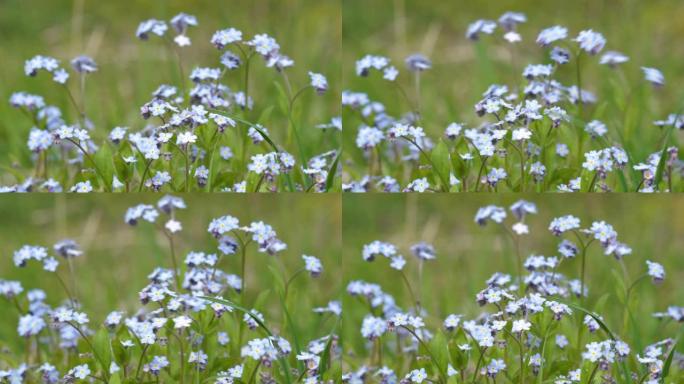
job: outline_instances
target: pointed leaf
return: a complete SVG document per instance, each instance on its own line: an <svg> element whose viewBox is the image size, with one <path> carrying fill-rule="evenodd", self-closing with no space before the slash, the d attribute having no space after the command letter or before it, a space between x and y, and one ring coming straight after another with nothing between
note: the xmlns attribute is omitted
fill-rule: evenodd
<svg viewBox="0 0 684 384"><path fill-rule="evenodd" d="M333 186L335 180L335 176L337 172L338 165L340 156L340 152L338 152L333 162L328 171L328 174L326 180L326 187L325 191L327 192L331 190Z"/></svg>
<svg viewBox="0 0 684 384"><path fill-rule="evenodd" d="M110 146L108 143L104 143L94 155L94 161L102 175L103 180L102 181L105 186L105 190L109 190L112 184L114 174L115 170L112 151Z"/></svg>
<svg viewBox="0 0 684 384"><path fill-rule="evenodd" d="M451 161L449 151L447 146L442 139L440 140L436 147L433 150L431 154L431 161L442 183L445 190L449 190L449 186L448 182L450 174L451 168Z"/></svg>

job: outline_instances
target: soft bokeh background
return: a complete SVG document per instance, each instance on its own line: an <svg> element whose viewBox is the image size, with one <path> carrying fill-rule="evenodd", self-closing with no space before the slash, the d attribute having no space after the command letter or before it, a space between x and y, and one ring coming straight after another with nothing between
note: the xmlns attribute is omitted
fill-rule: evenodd
<svg viewBox="0 0 684 384"><path fill-rule="evenodd" d="M314 127L339 114L339 94L341 66L341 13L339 0L322 1L310 0L244 0L228 1L136 0L114 1L84 0L2 0L0 4L0 25L2 68L0 72L0 163L3 167L9 164L29 166L30 154L25 144L31 124L21 112L10 107L8 101L12 92L23 91L44 95L46 103L58 106L72 118L75 114L64 91L43 72L36 78L24 77L24 61L38 54L53 56L65 64L78 54L89 54L99 65L99 71L87 78L87 111L97 128L91 136L103 140L112 127L129 125L134 132L147 124L139 115L139 107L151 98L151 94L161 83L178 84L179 74L175 57L169 53L166 44L157 37L142 42L134 36L138 25L143 20L154 18L167 21L180 12L197 15L199 26L188 29L193 45L182 50L186 75L196 66L218 66L220 54L208 41L216 30L233 27L243 31L243 38L248 39L259 33L268 33L280 43L282 52L295 60L295 66L287 70L295 90L309 83L308 71L319 72L327 76L331 91L322 97L308 91L296 102L302 109L302 122L300 128L303 144L311 156L334 144L335 138ZM250 69L250 95L254 97L255 105L252 118L255 122L265 108L274 104L278 94L274 83L283 81L274 69L265 67L262 59L257 57ZM288 118L275 107L270 124L266 125L278 143L284 142ZM225 84L234 87L242 83L242 70L228 73Z"/></svg>
<svg viewBox="0 0 684 384"><path fill-rule="evenodd" d="M0 279L21 281L25 289L40 288L47 292L49 304L59 304L65 297L57 280L51 273L42 271L40 263L31 263L25 268L16 268L11 260L13 252L25 244L42 245L52 249L53 244L63 238L72 238L82 246L84 256L74 260L80 299L93 324L98 324L110 311L118 309L133 312L139 308L137 292L147 284L147 276L156 266L171 267L171 261L167 239L153 225L146 222L133 227L124 223L123 218L127 208L141 203L155 204L159 197L152 194L77 196L35 194L31 196L5 195L0 200L0 211L3 215L0 231ZM339 196L309 196L305 198L289 195L262 197L257 194L234 196L222 194L184 196L188 209L177 212L177 219L183 223L183 230L176 236L176 250L179 264L189 251L216 252L216 241L206 230L212 218L227 215L234 215L244 224L261 220L273 226L281 239L288 244L288 249L276 257L258 253L253 245L249 247L247 258L246 285L247 303L253 303L262 291L271 290L263 312L272 324L280 324L282 314L269 266L279 269L283 266L290 274L303 267L302 254L314 255L322 260L325 272L316 280L305 275L298 277L292 285L295 307L290 309L307 340L324 335L335 323L329 319L318 328L321 317L309 310L338 298L341 282L339 277L341 245L341 209ZM16 333L18 315L9 302L0 297L0 307L4 313L0 322L0 344L8 344L13 350L24 344ZM223 258L221 266L224 271L240 275L239 256ZM59 268L60 274L64 279L68 279L67 264L63 261ZM157 222L164 223L166 219L163 213Z"/></svg>
<svg viewBox="0 0 684 384"><path fill-rule="evenodd" d="M482 120L477 117L473 107L490 84L518 85L523 79L521 75L526 64L548 63L548 49L541 49L534 43L541 29L558 24L569 28L569 38L574 38L581 30L592 29L603 34L608 41L604 50L618 50L629 56L631 60L615 71L604 65L598 65L599 57L583 58L583 87L595 93L601 102L607 102L600 117L609 127L611 138L619 141L618 131L624 140L623 145L637 161L643 161L647 155L660 149L659 143L663 135L660 129L652 125L652 121L662 119L684 107L684 89L678 85L684 81L684 43L684 24L679 21L684 17L684 2L677 0L575 0L571 1L497 0L472 1L464 0L445 1L439 0L344 0L343 5L343 88L368 93L371 99L383 102L392 116L399 116L411 110L394 86L375 73L367 79L355 75L354 62L366 54L386 55L401 72L397 80L414 101L413 79L405 69L404 58L413 53L422 53L432 60L434 67L421 75L423 127L432 138L439 137L451 121L463 122L470 126L479 126ZM464 37L468 25L478 19L496 20L506 11L524 12L529 20L518 27L524 41L513 46L503 40L500 26L492 36L483 34L478 42L473 42ZM361 151L357 149L354 142L360 120L346 110L343 115L345 123L344 144L346 160L360 165L346 168L356 177L366 172ZM663 71L667 85L656 92L644 79L639 66L656 67ZM557 70L555 78L570 86L575 82L575 67L573 61ZM626 107L618 107L616 99L624 99Z"/></svg>
<svg viewBox="0 0 684 384"><path fill-rule="evenodd" d="M389 267L389 262L380 256L372 264L362 260L362 246L374 240L393 242L407 259L405 272L416 290L418 264L408 248L421 240L435 245L438 259L424 264L422 304L433 317L444 319L449 313L459 313L472 318L482 311L475 301L475 294L486 287L485 281L497 271L516 275L516 257L512 242L499 225L478 226L473 219L479 207L493 204L508 208L515 200L524 199L537 204L538 214L526 218L531 233L521 239L521 251L523 259L532 254L549 256L558 255L557 244L561 241L547 230L553 217L572 214L581 219L584 228L594 221L606 220L619 234L618 239L632 247L634 253L624 258L631 280L647 272L645 260L656 261L664 265L667 275L662 285L654 286L648 279L633 289L639 305L633 307L643 343L649 343L677 335L682 329L681 324L671 323L665 326L649 314L666 310L669 305L684 306L684 259L680 256L684 245L684 196L649 196L621 194L617 196L590 195L504 194L493 196L481 196L473 194L455 196L433 195L428 198L414 195L362 196L343 195L343 254L344 284L357 279L380 284L383 290L393 295L400 307L406 308L411 299L399 273ZM603 315L610 327L619 332L622 326L623 309L615 294L618 285L611 270L623 273L619 263L594 244L587 253L587 285L591 292L586 306L591 308L602 295L610 293ZM364 342L359 327L368 307L345 293L343 303L345 312L343 337L350 353L354 351L363 356ZM580 265L579 258L562 264L559 271L573 278L579 278ZM509 211L506 223L510 226L515 222ZM626 335L626 341L634 342Z"/></svg>

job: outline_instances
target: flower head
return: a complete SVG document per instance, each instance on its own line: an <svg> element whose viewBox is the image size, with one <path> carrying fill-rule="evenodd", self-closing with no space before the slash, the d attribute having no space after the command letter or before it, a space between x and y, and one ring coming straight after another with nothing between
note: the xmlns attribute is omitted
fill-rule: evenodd
<svg viewBox="0 0 684 384"><path fill-rule="evenodd" d="M661 71L655 68L645 67L641 67L644 74L646 80L650 82L655 86L662 86L665 84L665 80L664 76Z"/></svg>
<svg viewBox="0 0 684 384"><path fill-rule="evenodd" d="M413 72L421 72L430 69L432 66L432 62L425 56L421 54L412 54L405 59L405 62L408 69Z"/></svg>
<svg viewBox="0 0 684 384"><path fill-rule="evenodd" d="M316 91L319 95L323 94L327 91L328 87L328 83L326 78L322 74L311 72L307 73L309 74L311 81L311 85Z"/></svg>
<svg viewBox="0 0 684 384"><path fill-rule="evenodd" d="M663 266L661 264L647 260L646 263L648 267L648 275L652 277L654 282L660 282L664 280L665 274L665 270Z"/></svg>
<svg viewBox="0 0 684 384"><path fill-rule="evenodd" d="M536 42L542 46L546 46L550 44L555 41L560 40L567 38L567 34L568 32L567 28L560 26L555 26L542 30L538 36Z"/></svg>
<svg viewBox="0 0 684 384"><path fill-rule="evenodd" d="M592 30L586 30L580 32L575 41L579 43L581 49L592 55L596 55L598 53L605 47L606 41L603 35Z"/></svg>
<svg viewBox="0 0 684 384"><path fill-rule="evenodd" d="M314 256L302 255L302 259L304 260L305 264L305 269L310 272L312 277L318 277L323 270L323 266L320 260Z"/></svg>

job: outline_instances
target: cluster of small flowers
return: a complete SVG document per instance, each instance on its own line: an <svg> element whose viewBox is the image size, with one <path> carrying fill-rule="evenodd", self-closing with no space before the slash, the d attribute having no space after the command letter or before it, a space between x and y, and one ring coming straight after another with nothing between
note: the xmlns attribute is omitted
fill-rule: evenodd
<svg viewBox="0 0 684 384"><path fill-rule="evenodd" d="M31 118L32 127L29 133L27 144L28 149L37 157L52 147L59 148L68 164L79 164L84 162L85 151L94 152L98 150L98 146L91 140L89 131L93 129L93 124L85 115L80 106L76 106L79 111L81 118L78 123L71 125L67 124L59 107L46 104L42 96L30 94L25 92L15 92L10 97L9 103L13 107L21 110ZM60 66L59 60L52 57L38 55L25 62L25 75L35 77L42 71L52 74L55 82L63 86L70 93L67 82L70 77L69 72ZM0 187L0 191L7 192L27 192L37 188L42 191L51 192L62 192L63 188L59 182L51 178L47 178L41 182L30 177L20 184ZM81 77L81 81L85 80L86 75L97 71L97 65L93 59L85 55L81 55L71 60L71 69ZM84 192L87 187L74 185L71 190L75 192Z"/></svg>
<svg viewBox="0 0 684 384"><path fill-rule="evenodd" d="M448 123L441 141L444 145L436 155L437 145L419 126L422 120L419 87L411 102L399 81L399 71L388 57L368 54L356 61L356 75L367 78L374 71L381 72L384 80L394 83L409 104L410 111L399 117L392 116L382 102L370 98L366 93L347 90L342 93L342 104L361 120L356 133L356 145L362 151L368 166L363 167L369 173L356 179L353 172L345 172L344 192L367 192L373 190L389 192L423 192L435 190L429 183L439 184L442 191L465 191L468 184L477 190L483 186L495 191L502 182L515 191L526 190L528 178L543 190L555 187L562 192L578 192L583 176L595 176L588 189L608 191L613 188L606 179L609 172L621 171L630 159L617 140L611 146L608 125L598 119L583 123L583 105L597 103L597 97L579 84L566 86L553 78L555 72L571 60L571 51L567 49L568 29L562 26L554 26L541 31L535 41L543 48L558 44L549 52L551 64L529 64L522 72L523 83L516 87L494 84L485 91L474 109L477 116L492 118L466 130L466 123ZM467 39L478 40L483 34L492 35L499 25L504 31L504 39L511 43L519 43L523 37L516 31L517 25L528 21L523 13L507 12L496 21L478 20L467 27ZM562 137L557 130L568 127L573 129L578 137L577 174L549 180L546 169L551 166L572 168L568 145L562 142L556 142L556 156L552 164L547 149L553 139ZM578 66L581 55L594 56L602 52L607 43L603 35L592 30L583 30L571 41ZM637 164L634 169L645 173L639 190L643 192L656 191L655 168L660 161L658 152L651 156L647 164ZM418 86L421 72L431 69L431 61L422 55L411 55L406 60L407 69L412 72ZM600 58L600 64L614 68L630 59L617 51L608 51ZM664 76L657 69L643 67L646 81L658 86L664 85ZM391 177L386 172L412 176L425 174L424 169L431 169L431 177L416 178L406 184ZM669 154L667 176L683 167L677 156L677 150L673 149ZM656 121L654 125L684 127L679 115L673 114L666 120ZM583 136L589 136L592 146L601 145L603 149L592 149L583 154L587 161L582 164ZM475 183L467 183L470 169L479 170ZM435 165L435 156L440 156L446 167ZM520 161L507 161L511 153L516 154ZM477 157L480 166L471 167ZM421 164L422 153L428 164ZM395 170L401 162L401 172Z"/></svg>
<svg viewBox="0 0 684 384"><path fill-rule="evenodd" d="M451 313L444 317L429 313L422 303L420 292L422 280L412 287L405 261L394 244L377 240L364 245L361 253L364 261L371 262L380 256L391 260L391 267L399 271L412 300L405 307L377 284L352 279L347 286L347 293L361 301L358 313L359 334L366 340L366 352L349 350L348 355L358 357L342 376L343 383L361 383L376 380L383 383L409 383L487 382L502 375L514 382L547 381L562 384L592 381L596 374L611 382L622 377L642 377L641 382L656 383L662 378L666 357L671 353L680 365L684 358L674 352L674 339L665 339L645 348L643 354L635 353L627 342L609 331L602 316L585 309L587 292L583 273L581 279L570 279L558 270L561 264L581 254L584 259L591 241L598 240L608 253L616 254L615 248L623 248L619 256L627 255L627 246L617 242L617 232L603 221L595 221L589 229L583 230L579 219L569 215L554 219L549 229L557 236L570 232L575 232L581 245L577 246L564 238L558 247L561 258L532 255L522 262L517 276L496 272L486 282L485 288L476 294L476 302L485 309L468 320L463 314ZM522 200L510 205L510 211L518 222L510 227L505 222L508 213L504 208L492 205L478 209L475 220L481 226L490 221L502 226L514 239L529 232L524 220L528 215L538 213L535 203ZM435 248L422 242L410 248L420 262L435 259ZM654 282L660 282L666 277L663 265L647 260L648 272L644 275L652 277ZM667 313L655 313L656 317L684 321L684 309L672 306ZM584 341L581 328L577 339L568 338L578 326L574 318L580 314L581 327L589 331L591 340ZM543 367L547 359L564 360L563 368ZM512 228L520 224L525 225L525 231L517 231ZM601 339L601 330L606 330L607 339ZM398 269L394 264L398 259L403 261ZM418 269L419 279L423 270L422 264Z"/></svg>
<svg viewBox="0 0 684 384"><path fill-rule="evenodd" d="M272 226L259 221L243 226L231 215L212 220L207 230L218 241L216 253L189 251L182 266L176 265L172 246L173 268L156 267L148 276L148 284L137 293L141 307L127 314L118 310L107 313L102 324L92 323L78 301L74 268L58 270L55 257L48 256L49 251L46 247L25 245L13 253L16 267L28 267L32 261L41 261L61 283L69 299L57 306L49 305L45 290L31 289L25 292L21 282L0 280L0 297L15 305L19 313L17 332L32 347L25 351L26 359L0 358L0 382L19 383L39 381L49 383L101 380L108 382L138 382L149 381L180 382L195 374L200 381L221 384L250 382L250 377L261 377L261 382L284 382L284 375L298 375L304 384L333 383L329 372L330 362L339 356L338 337L333 333L320 335L295 349L284 335L285 328L273 322L255 308L247 309L232 303L236 295L244 306L245 277L224 272L220 264L224 256L245 252L250 243L256 243L260 252L275 254L286 249L285 243L278 239ZM126 224L135 225L142 220L153 224L166 215L166 224L159 229L170 239L183 229L176 214L187 206L181 198L166 195L154 205L142 204L129 208L124 217ZM70 262L84 253L74 240L63 240L53 245L54 254ZM317 278L323 271L322 261L314 256L302 255L303 263L302 269ZM324 307L311 308L312 313L341 316L341 304L332 300ZM301 362L301 367L291 370L289 365L282 361ZM268 333L267 337L257 337L261 333ZM69 274L71 279L63 279L64 274ZM243 323L249 333L242 332Z"/></svg>
<svg viewBox="0 0 684 384"><path fill-rule="evenodd" d="M228 73L248 65L252 56L258 55L262 57L266 66L277 70L289 87L289 81L283 70L294 65L294 61L281 52L279 43L268 34L256 34L251 40L243 39L243 33L234 27L215 32L210 41L221 53L220 67L195 67L188 76L193 85L186 93L185 78L179 90L175 85L161 84L152 94L152 99L141 106L140 113L147 125L139 132L130 132L129 127L114 127L109 133L109 142L103 145L113 146L114 157L122 160L124 165L116 167L114 174L105 178L101 163L92 159L100 147L89 137L94 125L87 117L85 107L85 94L78 103L68 87L69 72L60 67L58 59L39 55L25 62L25 71L28 76L35 76L42 71L51 73L55 81L63 85L79 115L79 122L71 125L66 123L62 112L58 107L46 105L43 97L22 92L14 93L10 98L10 104L30 117L34 126L29 134L28 147L34 155L37 168L34 178L28 178L20 184L2 187L2 191L26 192L37 188L51 192L63 191L60 182L48 177L47 165L50 148L57 147L62 155L68 154L64 165L77 164L94 168L97 180L76 180L68 189L73 192L89 192L93 190L93 181L98 180L95 188L106 190L129 190L133 176L139 171L139 187L159 192L165 185L176 191L181 183L177 179L185 177L184 190L189 190L188 178L194 176L199 188L204 189L215 179L217 168L213 167L215 150L219 141L226 141L222 136L228 128L248 136L255 145L268 141L274 153L253 155L253 163L262 159L279 158L280 167L269 167L267 182L274 184L270 190L277 190L275 176L293 168L295 159L271 140L265 127L248 121L246 112L254 108L254 101L249 94L249 89L232 90L222 82ZM300 148L301 172L301 184L296 184L287 176L288 186L291 190L307 188L317 192L324 192L330 187L326 182L338 149L305 159ZM176 50L191 45L188 29L198 25L197 17L181 12L168 22L152 19L141 22L135 35L141 40L149 40L153 35L163 38L170 29L175 31ZM289 100L291 105L302 91L311 88L321 95L329 90L328 82L324 74L308 71L310 82ZM264 167L257 165L247 168L246 172L222 187L222 191L245 192L249 171L262 176ZM97 70L97 64L88 56L79 56L71 61L72 69L82 77ZM230 146L220 146L220 157L229 163L233 152ZM341 118L333 118L332 123L318 125L323 129L331 127L341 131ZM181 169L174 169L170 160L175 156L184 156L184 161L179 162ZM210 141L203 137L205 131L215 131ZM245 134L239 130L241 124L245 126ZM139 160L145 163L143 167L136 166ZM249 150L244 143L241 152ZM231 51L233 47L241 56Z"/></svg>

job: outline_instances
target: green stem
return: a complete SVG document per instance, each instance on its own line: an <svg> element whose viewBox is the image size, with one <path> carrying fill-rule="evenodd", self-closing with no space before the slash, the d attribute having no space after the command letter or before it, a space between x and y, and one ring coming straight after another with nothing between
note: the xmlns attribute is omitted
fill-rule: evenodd
<svg viewBox="0 0 684 384"><path fill-rule="evenodd" d="M582 89L581 64L581 60L582 52L581 50L577 53L576 68L577 89L578 95L578 101L579 119L581 120L583 117L583 106ZM581 127L577 127L577 138L578 142L577 149L577 156L578 162L582 163L581 162L583 135Z"/></svg>
<svg viewBox="0 0 684 384"><path fill-rule="evenodd" d="M174 332L171 333L175 337L179 344L180 354L180 365L179 382L182 384L184 383L185 375L185 364L184 347L182 339Z"/></svg>
<svg viewBox="0 0 684 384"><path fill-rule="evenodd" d="M185 161L185 192L187 193L189 190L189 176L190 170L189 172L190 167L189 162L189 157L187 152L188 148L186 146L185 150L182 151L184 155Z"/></svg>
<svg viewBox="0 0 684 384"><path fill-rule="evenodd" d="M241 279L240 302L241 306L245 306L246 302L245 294L246 280L245 272L246 270L246 244L241 237L237 236L237 238L240 244L241 252ZM244 325L244 322L240 321L239 329L238 334L238 348L242 343Z"/></svg>
<svg viewBox="0 0 684 384"><path fill-rule="evenodd" d="M486 347L484 348L480 348L480 355L475 367L475 371L474 371L472 383L476 383L476 382L482 362L483 362L484 354L487 348Z"/></svg>
<svg viewBox="0 0 684 384"><path fill-rule="evenodd" d="M539 378L539 383L543 382L544 369L545 361L545 356L546 344L548 339L549 333L549 331L551 327L554 323L553 318L548 324L544 332L544 336L541 353L541 358L538 376Z"/></svg>
<svg viewBox="0 0 684 384"><path fill-rule="evenodd" d="M447 380L445 376L442 368L439 364L437 360L428 346L413 330L406 326L401 326L406 330L420 343L427 352L429 354L430 358L435 366L437 367L440 378L441 378L440 383L446 383Z"/></svg>
<svg viewBox="0 0 684 384"><path fill-rule="evenodd" d="M585 284L586 264L586 246L583 245L583 247L581 255L581 284L580 297L580 301L584 301Z"/></svg>
<svg viewBox="0 0 684 384"><path fill-rule="evenodd" d="M152 160L151 159L147 161L144 171L142 175L141 181L138 190L138 192L141 192L145 182L146 177L149 171L150 166L152 162Z"/></svg>
<svg viewBox="0 0 684 384"><path fill-rule="evenodd" d="M595 186L596 182L598 179L598 172L595 172L595 173L591 181L588 189L587 192L593 192L593 190Z"/></svg>
<svg viewBox="0 0 684 384"><path fill-rule="evenodd" d="M248 382L249 384L254 383L255 377L256 379L256 374L259 369L261 364L261 360L260 360L253 370Z"/></svg>
<svg viewBox="0 0 684 384"><path fill-rule="evenodd" d="M484 157L481 163L481 164L476 181L475 190L475 192L478 192L481 183L480 182L484 168L485 168L488 157Z"/></svg>
<svg viewBox="0 0 684 384"><path fill-rule="evenodd" d="M592 383L597 372L599 367L599 366L598 362L592 371L588 381L587 380L587 384L591 384Z"/></svg>
<svg viewBox="0 0 684 384"><path fill-rule="evenodd" d="M217 144L219 140L217 139L218 127L212 136L212 139L209 141L212 143L211 147L211 151L209 157L209 177L207 185L207 191L210 192L212 191L212 183L214 175L213 168L214 159L215 155L215 149Z"/></svg>
<svg viewBox="0 0 684 384"><path fill-rule="evenodd" d="M252 56L252 54L246 55L246 57L243 51L243 56L245 56L245 69L244 81L245 103L245 108L248 109L249 105L249 82L250 64Z"/></svg>
<svg viewBox="0 0 684 384"><path fill-rule="evenodd" d="M521 142L521 147L519 151L520 155L521 178L520 187L520 191L523 192L525 191L525 160L526 162L525 156L525 152L522 144Z"/></svg>
<svg viewBox="0 0 684 384"><path fill-rule="evenodd" d="M241 245L241 275L242 279L241 280L241 305L245 306L245 292L246 278L245 274L246 268L246 247L244 243L240 239Z"/></svg>
<svg viewBox="0 0 684 384"><path fill-rule="evenodd" d="M139 377L142 366L143 360L146 352L149 346L150 345L145 345L143 348L141 355L139 359L136 371L135 380L137 383L139 378Z"/></svg>
<svg viewBox="0 0 684 384"><path fill-rule="evenodd" d="M399 270L400 274L402 277L404 282L407 287L410 294L418 310L418 313L420 313L420 309L421 305L420 302L415 295L413 291L409 281L403 271L404 270Z"/></svg>
<svg viewBox="0 0 684 384"><path fill-rule="evenodd" d="M299 90L289 101L288 114L288 119L290 123L291 128L294 135L298 150L301 164L306 164L306 159L301 142L297 126L294 120L293 113L294 104L299 97L305 91L312 86L308 85Z"/></svg>
<svg viewBox="0 0 684 384"><path fill-rule="evenodd" d="M185 78L181 55L180 56L180 51L176 48L174 47L175 54L176 54L180 78L181 87L183 92L183 96L185 99L188 95L186 93Z"/></svg>
<svg viewBox="0 0 684 384"><path fill-rule="evenodd" d="M263 173L260 178L254 190L254 192L259 192L261 186L265 177L265 173Z"/></svg>
<svg viewBox="0 0 684 384"><path fill-rule="evenodd" d="M520 250L520 241L518 236L513 236L515 245L517 260L518 267L519 283L518 282L519 288L519 296L522 297L524 292L524 286L523 267L523 263L522 256Z"/></svg>
<svg viewBox="0 0 684 384"><path fill-rule="evenodd" d="M83 124L82 129L86 129L85 122L86 115L85 88L85 73L81 73L80 76L81 108L81 115L83 119Z"/></svg>
<svg viewBox="0 0 684 384"><path fill-rule="evenodd" d="M76 300L75 299L72 295L66 284L59 274L55 272L54 276L56 276L58 281L65 291L71 303L72 308L75 308L76 304Z"/></svg>
<svg viewBox="0 0 684 384"><path fill-rule="evenodd" d="M67 262L70 274L70 277L72 281L72 285L74 296L76 299L78 296L77 281L74 270L72 259L71 257L67 257Z"/></svg>
<svg viewBox="0 0 684 384"><path fill-rule="evenodd" d="M416 71L415 74L415 83L414 81L416 96L416 111L418 116L417 116L420 121L421 117L421 103L420 82L420 71Z"/></svg>
<svg viewBox="0 0 684 384"><path fill-rule="evenodd" d="M407 137L404 137L407 141L414 145L428 161L430 164L432 168L437 174L439 178L442 183L442 190L446 192L448 191L448 183L437 169L434 164L431 158L417 142Z"/></svg>
<svg viewBox="0 0 684 384"><path fill-rule="evenodd" d="M521 364L520 373L521 371L520 378L520 384L524 384L525 373L524 352L524 343L522 339L524 333L521 332L520 337L519 345L520 349L520 366Z"/></svg>
<svg viewBox="0 0 684 384"><path fill-rule="evenodd" d="M285 284L283 301L286 301L289 289L290 284L294 281L296 277L305 272L306 272L306 268L302 268L297 271L289 278Z"/></svg>
<svg viewBox="0 0 684 384"><path fill-rule="evenodd" d="M72 93L66 84L63 85L67 92L67 96L68 95L72 105L73 105L75 110L76 110L82 125L83 125L82 128L85 129L85 118L84 113L79 105L76 101Z"/></svg>
<svg viewBox="0 0 684 384"><path fill-rule="evenodd" d="M102 180L105 191L110 192L110 191L107 180L106 181L101 171L89 153L82 147L80 143L70 138L66 140L72 143L82 152L91 163L100 179Z"/></svg>
<svg viewBox="0 0 684 384"><path fill-rule="evenodd" d="M107 377L108 376L108 372L104 368L104 362L101 357L97 352L90 340L80 328L74 324L70 322L66 322L66 324L67 324L74 328L84 340L91 350L96 359L100 362L103 367L103 371L105 376Z"/></svg>
<svg viewBox="0 0 684 384"><path fill-rule="evenodd" d="M172 262L174 279L176 284L177 292L181 292L181 286L180 279L178 273L178 269L176 257L175 252L175 248L173 239L173 235L170 234L165 231L163 231L167 238L169 242L171 256Z"/></svg>

